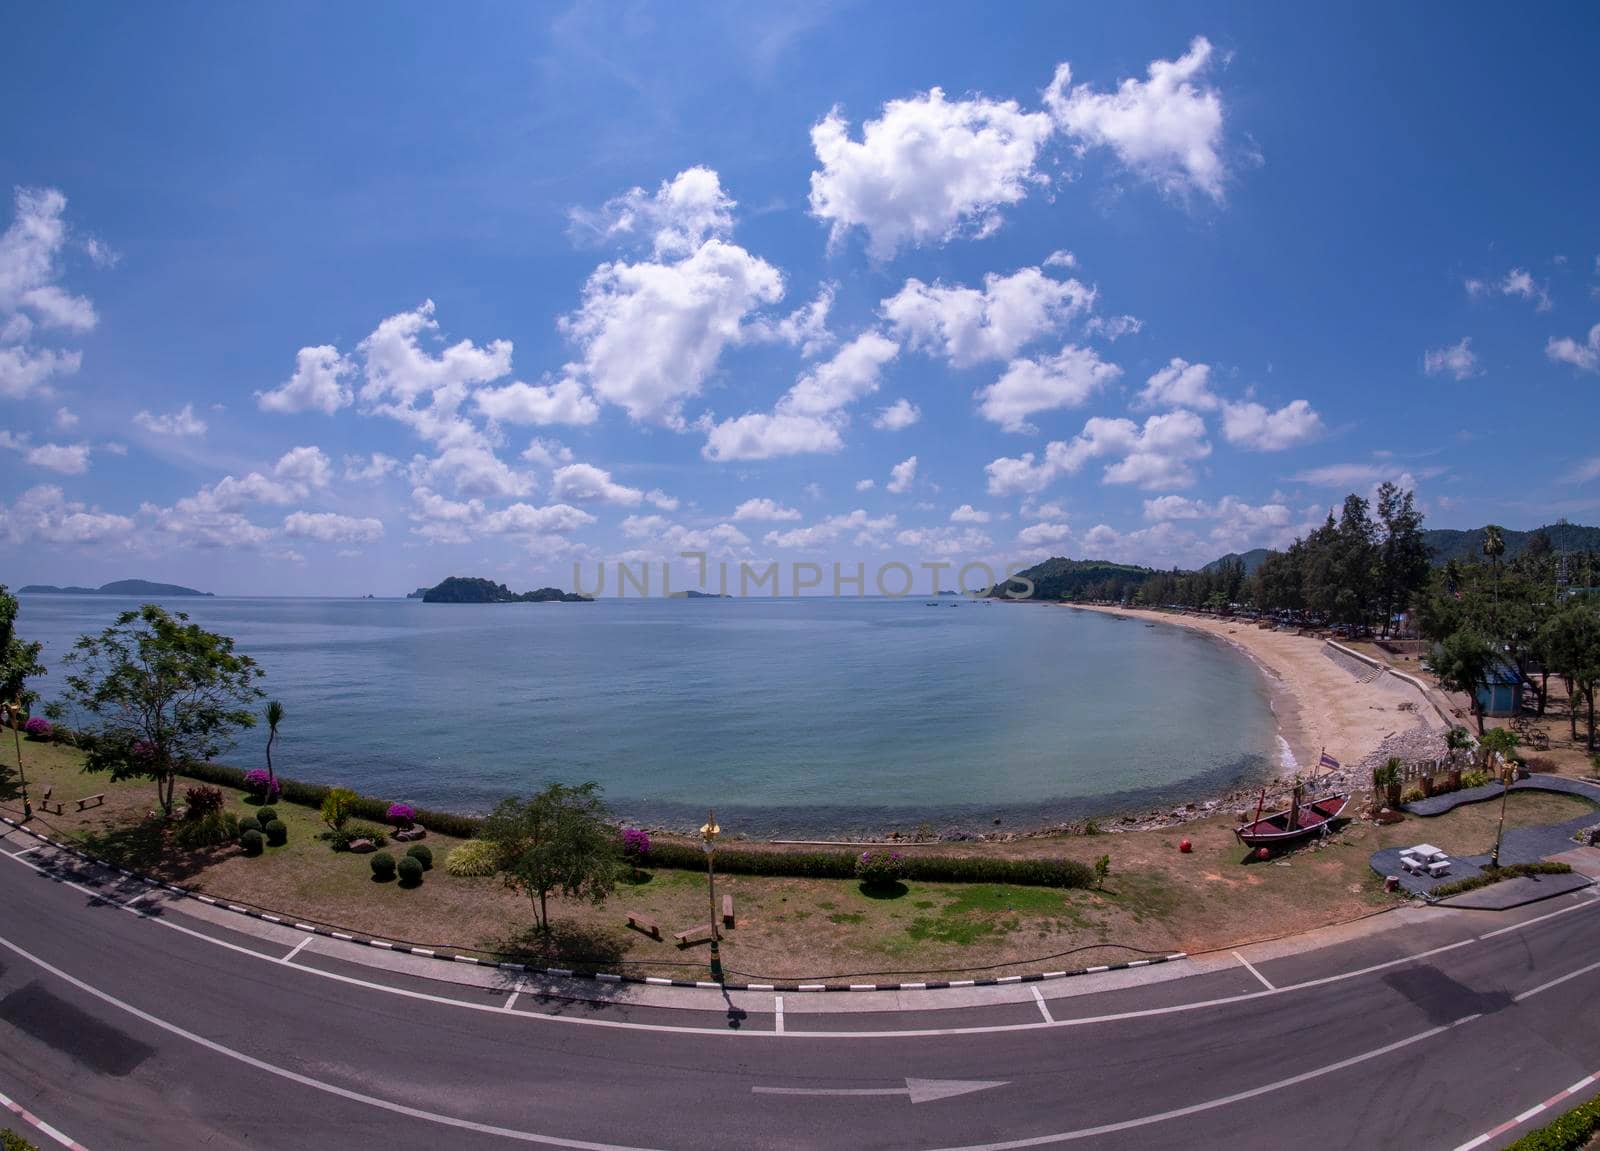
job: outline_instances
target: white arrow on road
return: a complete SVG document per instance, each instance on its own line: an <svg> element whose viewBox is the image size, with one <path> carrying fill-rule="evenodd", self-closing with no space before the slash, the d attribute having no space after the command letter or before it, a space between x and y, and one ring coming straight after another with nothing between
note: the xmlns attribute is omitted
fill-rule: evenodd
<svg viewBox="0 0 1600 1151"><path fill-rule="evenodd" d="M906 1078L906 1087L882 1088L816 1088L755 1086L751 1091L756 1094L814 1096L907 1096L913 1104L933 1101L1006 1085L1007 1081L979 1081Z"/></svg>

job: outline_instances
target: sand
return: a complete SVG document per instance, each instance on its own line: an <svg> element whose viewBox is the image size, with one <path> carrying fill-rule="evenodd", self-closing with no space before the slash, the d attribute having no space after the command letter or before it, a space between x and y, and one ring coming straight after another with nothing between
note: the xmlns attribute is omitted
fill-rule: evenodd
<svg viewBox="0 0 1600 1151"><path fill-rule="evenodd" d="M1311 770L1323 749L1350 768L1375 752L1387 736L1420 726L1441 730L1446 726L1421 691L1388 673L1367 684L1325 654L1323 640L1259 628L1251 621L1182 616L1166 612L1063 604L1210 633L1232 644L1255 660L1274 685L1273 704L1282 737L1291 749L1295 762L1284 764L1284 774Z"/></svg>

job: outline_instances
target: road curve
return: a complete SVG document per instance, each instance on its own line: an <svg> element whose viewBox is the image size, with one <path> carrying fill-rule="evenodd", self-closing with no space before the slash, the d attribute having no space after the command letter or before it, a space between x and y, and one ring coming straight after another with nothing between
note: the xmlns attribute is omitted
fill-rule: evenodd
<svg viewBox="0 0 1600 1151"><path fill-rule="evenodd" d="M192 916L161 894L31 850L14 835L0 846L0 1092L95 1151L135 1147L300 1148L378 1142L394 1148L545 1146L591 1148L957 1148L1215 1146L1457 1147L1600 1069L1592 1006L1600 983L1600 898L1574 894L1498 919L1445 913L1432 925L1167 981L1085 995L1008 1002L899 1012L777 1009L778 997L685 992L682 1006L577 1001L507 978L479 988L355 964L290 939L263 938Z"/></svg>

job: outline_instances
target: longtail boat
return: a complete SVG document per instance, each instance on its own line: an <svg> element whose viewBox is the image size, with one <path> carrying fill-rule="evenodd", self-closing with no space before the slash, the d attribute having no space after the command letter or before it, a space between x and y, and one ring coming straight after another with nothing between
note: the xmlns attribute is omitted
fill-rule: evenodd
<svg viewBox="0 0 1600 1151"><path fill-rule="evenodd" d="M1255 819L1236 828L1235 835L1246 847L1271 849L1295 844L1312 836L1330 832L1333 821L1339 818L1350 799L1349 792L1326 795L1305 803L1304 796L1306 785L1296 782L1289 807L1263 816L1266 792L1263 787ZM1320 755L1317 771L1325 767L1336 771L1341 764L1324 750ZM1311 782L1315 785L1315 771Z"/></svg>

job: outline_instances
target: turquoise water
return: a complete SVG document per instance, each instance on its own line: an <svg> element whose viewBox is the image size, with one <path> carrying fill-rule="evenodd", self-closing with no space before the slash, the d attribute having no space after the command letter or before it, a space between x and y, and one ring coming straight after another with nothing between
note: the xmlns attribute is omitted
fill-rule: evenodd
<svg viewBox="0 0 1600 1151"><path fill-rule="evenodd" d="M426 605L418 601L218 598L170 602L206 627L229 634L268 672L262 685L287 708L274 763L284 774L452 810L478 811L551 780L599 780L617 815L653 824L698 824L711 804L728 830L763 836L935 828L1028 827L1159 802L1192 799L1265 774L1276 756L1276 732L1265 681L1249 661L1217 640L1180 629L1037 605L870 599L609 600L588 604ZM44 660L52 669L77 635L104 627L133 600L31 595L22 598L19 632L46 645ZM245 766L263 764L264 730L257 728L223 759ZM61 671L37 682L46 699L61 688Z"/></svg>

